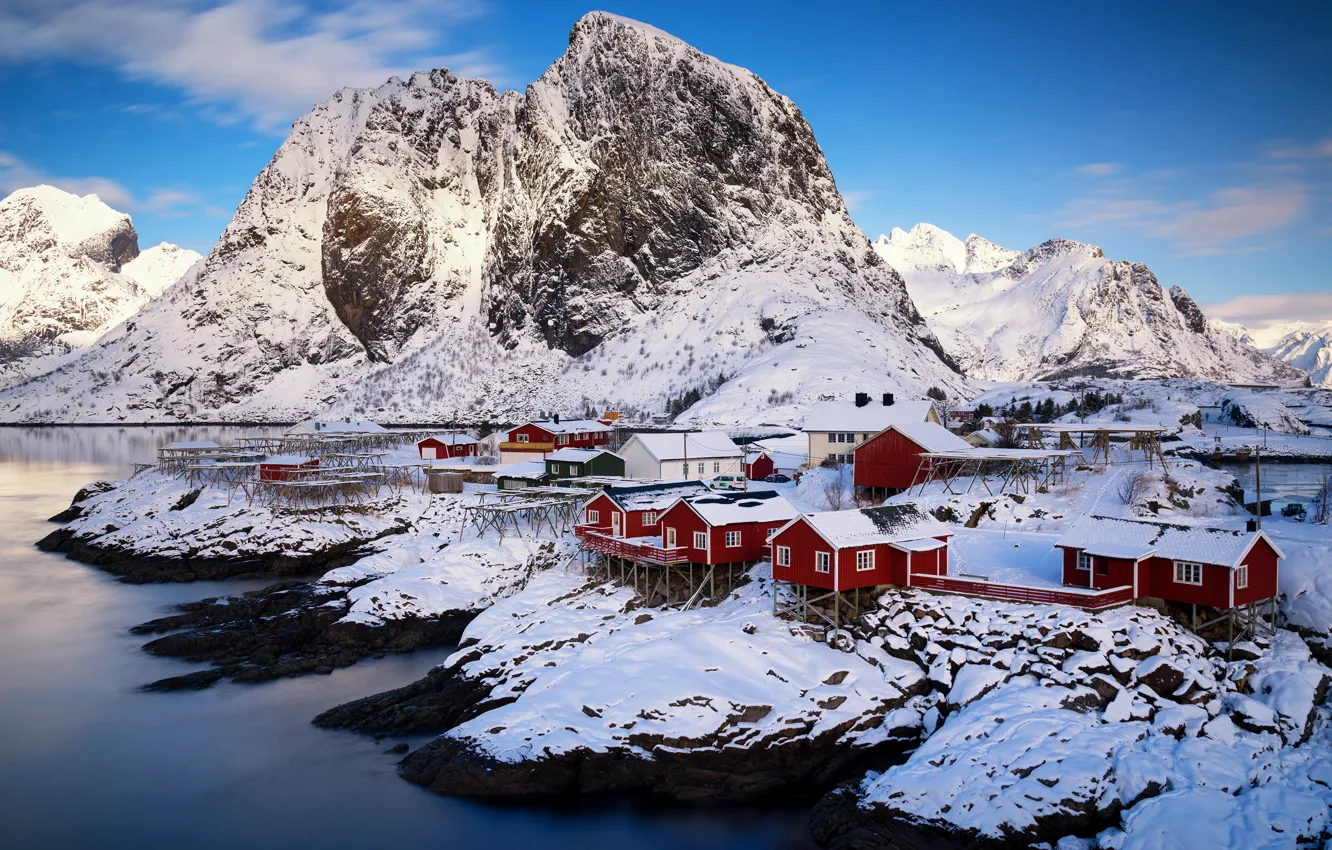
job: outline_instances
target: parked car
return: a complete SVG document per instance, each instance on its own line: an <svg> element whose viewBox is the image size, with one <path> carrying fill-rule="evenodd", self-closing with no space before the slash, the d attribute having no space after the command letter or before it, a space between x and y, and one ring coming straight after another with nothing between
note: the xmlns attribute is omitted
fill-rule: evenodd
<svg viewBox="0 0 1332 850"><path fill-rule="evenodd" d="M792 481L791 477L781 473L774 473L765 477L764 481L768 483L787 483Z"/></svg>
<svg viewBox="0 0 1332 850"><path fill-rule="evenodd" d="M713 490L747 490L747 481L743 475L723 474L710 479L707 483L708 487Z"/></svg>

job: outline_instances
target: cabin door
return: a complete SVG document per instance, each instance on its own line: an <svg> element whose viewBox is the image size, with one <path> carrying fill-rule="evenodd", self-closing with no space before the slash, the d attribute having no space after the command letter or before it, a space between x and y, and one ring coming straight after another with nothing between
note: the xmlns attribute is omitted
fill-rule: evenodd
<svg viewBox="0 0 1332 850"><path fill-rule="evenodd" d="M432 460L437 459L437 449L434 447L426 447L422 449L422 459L427 459Z"/></svg>
<svg viewBox="0 0 1332 850"><path fill-rule="evenodd" d="M621 536L621 515L614 511L611 515L612 535L616 537Z"/></svg>
<svg viewBox="0 0 1332 850"><path fill-rule="evenodd" d="M672 527L665 529L665 548L670 549L676 548L677 544L676 529Z"/></svg>

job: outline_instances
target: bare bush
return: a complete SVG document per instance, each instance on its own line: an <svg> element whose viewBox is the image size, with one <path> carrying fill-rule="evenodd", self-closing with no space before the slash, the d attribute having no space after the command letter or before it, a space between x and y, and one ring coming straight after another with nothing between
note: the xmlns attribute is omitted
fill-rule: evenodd
<svg viewBox="0 0 1332 850"><path fill-rule="evenodd" d="M847 501L850 481L850 467L845 465L835 465L825 471L822 477L822 491L829 510L835 511L842 510L844 503Z"/></svg>
<svg viewBox="0 0 1332 850"><path fill-rule="evenodd" d="M1314 495L1311 505L1312 509L1309 514L1309 521L1318 524L1327 524L1332 521L1332 474L1323 473L1319 481L1318 488Z"/></svg>
<svg viewBox="0 0 1332 850"><path fill-rule="evenodd" d="M1134 505L1148 494L1151 488L1151 479L1146 473L1138 472L1122 478L1118 485L1117 492L1124 504L1130 506Z"/></svg>

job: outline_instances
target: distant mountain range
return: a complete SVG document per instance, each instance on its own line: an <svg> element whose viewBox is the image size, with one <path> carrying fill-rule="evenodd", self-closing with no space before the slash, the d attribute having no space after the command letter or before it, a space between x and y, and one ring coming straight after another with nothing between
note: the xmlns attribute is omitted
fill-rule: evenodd
<svg viewBox="0 0 1332 850"><path fill-rule="evenodd" d="M1332 321L1294 321L1253 328L1244 325L1216 320L1216 325L1241 340L1308 373L1312 384L1332 389Z"/></svg>
<svg viewBox="0 0 1332 850"><path fill-rule="evenodd" d="M79 197L47 185L18 190L0 201L0 386L7 386L54 367L80 353L175 282L201 255L167 243L139 252L138 237L129 216L111 209L94 195Z"/></svg>
<svg viewBox="0 0 1332 850"><path fill-rule="evenodd" d="M913 301L944 346L970 377L985 380L1028 380L1080 375L1138 378L1192 377L1299 384L1306 376L1294 366L1259 350L1207 319L1189 295L1178 286L1165 290L1145 264L1107 259L1099 247L1057 238L1022 253L1002 248L974 234L963 241L938 227L921 223L907 231L896 229L873 244L880 256L903 276Z"/></svg>

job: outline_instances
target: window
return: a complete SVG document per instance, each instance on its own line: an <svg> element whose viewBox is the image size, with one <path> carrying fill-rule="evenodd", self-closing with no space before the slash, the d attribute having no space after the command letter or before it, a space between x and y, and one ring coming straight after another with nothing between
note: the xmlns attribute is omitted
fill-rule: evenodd
<svg viewBox="0 0 1332 850"><path fill-rule="evenodd" d="M835 433L830 433L827 435L829 444L837 442L840 435Z"/></svg>
<svg viewBox="0 0 1332 850"><path fill-rule="evenodd" d="M697 471L700 475L704 474L705 470L705 465L702 461L697 464Z"/></svg>
<svg viewBox="0 0 1332 850"><path fill-rule="evenodd" d="M558 443L563 444L569 444L569 435L565 434L558 437Z"/></svg>
<svg viewBox="0 0 1332 850"><path fill-rule="evenodd" d="M791 564L790 548L786 546L776 546L777 566L789 567Z"/></svg>
<svg viewBox="0 0 1332 850"><path fill-rule="evenodd" d="M706 533L697 531L693 533L693 547L696 549L706 549L707 547Z"/></svg>
<svg viewBox="0 0 1332 850"><path fill-rule="evenodd" d="M553 463L551 465L551 475L560 475L560 469L559 464Z"/></svg>
<svg viewBox="0 0 1332 850"><path fill-rule="evenodd" d="M849 433L845 435L845 442L855 444L855 433Z"/></svg>
<svg viewBox="0 0 1332 850"><path fill-rule="evenodd" d="M819 573L830 573L830 562L831 558L829 552L820 551L815 553L814 564L815 571Z"/></svg>
<svg viewBox="0 0 1332 850"><path fill-rule="evenodd" d="M868 434L861 434L860 440L863 442L869 439L870 435Z"/></svg>
<svg viewBox="0 0 1332 850"><path fill-rule="evenodd" d="M1089 571L1092 567L1093 560L1091 555L1084 551L1078 551L1076 569L1084 571Z"/></svg>
<svg viewBox="0 0 1332 850"><path fill-rule="evenodd" d="M863 550L856 553L856 567L857 571L869 571L875 568L874 550Z"/></svg>
<svg viewBox="0 0 1332 850"><path fill-rule="evenodd" d="M645 511L642 516L642 524L646 526L651 526L656 524L658 515L657 512L651 511Z"/></svg>
<svg viewBox="0 0 1332 850"><path fill-rule="evenodd" d="M1248 565L1241 565L1236 570L1236 589L1244 589L1248 587Z"/></svg>
<svg viewBox="0 0 1332 850"><path fill-rule="evenodd" d="M586 521L589 523L599 523L599 511L590 509L586 511Z"/></svg>
<svg viewBox="0 0 1332 850"><path fill-rule="evenodd" d="M739 547L741 544L741 531L727 531L725 537L725 545L728 547Z"/></svg>
<svg viewBox="0 0 1332 850"><path fill-rule="evenodd" d="M1193 562L1176 561L1175 564L1175 582L1185 584L1198 585L1202 585L1202 564Z"/></svg>
<svg viewBox="0 0 1332 850"><path fill-rule="evenodd" d="M713 473L720 473L720 462L713 462Z"/></svg>
<svg viewBox="0 0 1332 850"><path fill-rule="evenodd" d="M525 443L529 442L529 434L520 433L515 435L516 437L515 442Z"/></svg>

